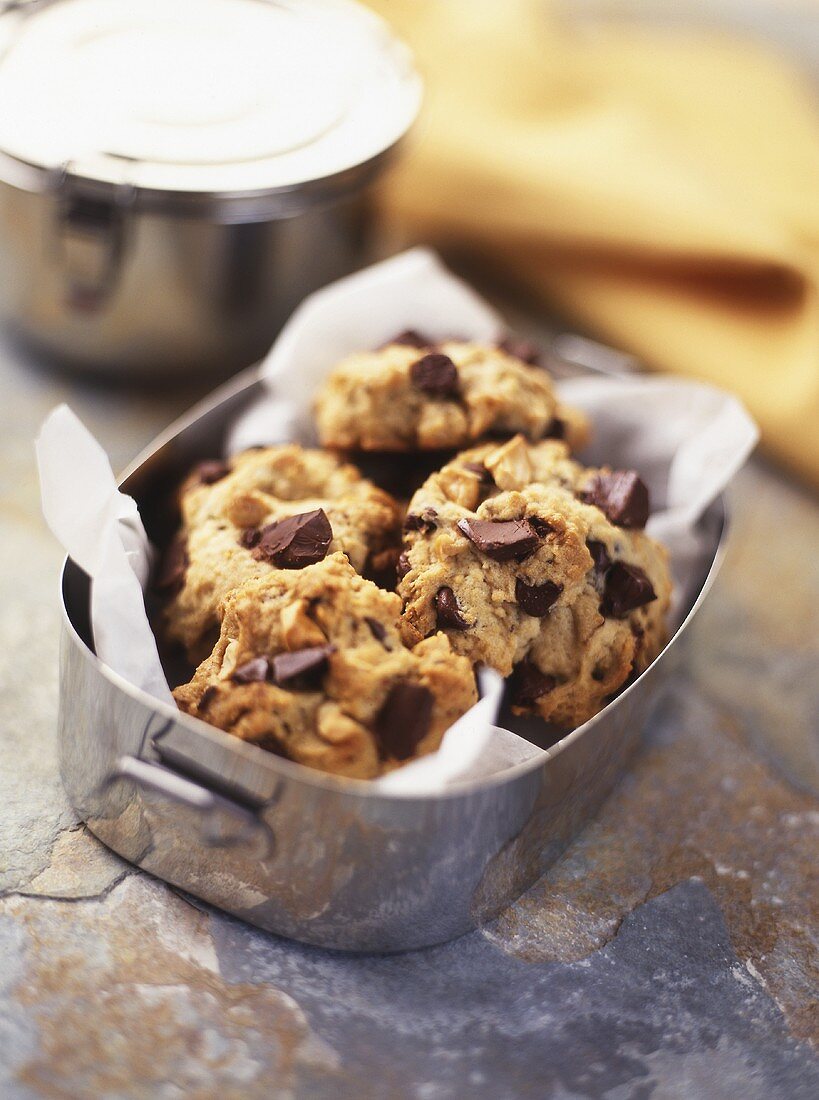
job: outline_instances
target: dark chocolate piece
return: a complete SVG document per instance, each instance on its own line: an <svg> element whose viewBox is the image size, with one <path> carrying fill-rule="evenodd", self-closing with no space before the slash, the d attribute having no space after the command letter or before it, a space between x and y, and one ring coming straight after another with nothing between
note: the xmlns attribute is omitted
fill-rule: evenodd
<svg viewBox="0 0 819 1100"><path fill-rule="evenodd" d="M280 653L272 659L272 680L279 686L287 684L300 677L325 671L329 656L334 653L336 648L333 644L306 648L297 651Z"/></svg>
<svg viewBox="0 0 819 1100"><path fill-rule="evenodd" d="M516 578L515 596L518 606L527 614L534 617L543 617L547 615L563 590L563 586L548 580L538 585L530 585L521 578Z"/></svg>
<svg viewBox="0 0 819 1100"><path fill-rule="evenodd" d="M651 582L643 570L636 566L617 561L613 563L606 572L604 591L599 610L605 617L624 618L631 611L653 601L657 598Z"/></svg>
<svg viewBox="0 0 819 1100"><path fill-rule="evenodd" d="M412 384L417 388L433 397L442 398L457 396L459 389L459 383L458 372L455 364L450 357L442 353L433 352L424 356L412 364L410 368L410 376Z"/></svg>
<svg viewBox="0 0 819 1100"><path fill-rule="evenodd" d="M512 705L520 707L532 707L539 698L553 690L557 682L555 677L544 673L530 660L524 658L514 669L509 681L510 696Z"/></svg>
<svg viewBox="0 0 819 1100"><path fill-rule="evenodd" d="M412 756L418 745L427 733L431 724L434 701L432 693L424 686L407 681L397 681L391 688L376 717L375 728L382 757L405 760Z"/></svg>
<svg viewBox="0 0 819 1100"><path fill-rule="evenodd" d="M217 693L217 687L212 684L206 687L197 705L197 709L198 713L202 713L206 712L211 702Z"/></svg>
<svg viewBox="0 0 819 1100"><path fill-rule="evenodd" d="M262 533L258 528L247 528L242 533L238 541L240 545L247 549L252 549L256 547L261 539Z"/></svg>
<svg viewBox="0 0 819 1100"><path fill-rule="evenodd" d="M256 559L269 562L281 568L302 568L322 560L326 555L333 537L332 529L324 510L318 509L313 511L292 516L270 524L263 528L253 554Z"/></svg>
<svg viewBox="0 0 819 1100"><path fill-rule="evenodd" d="M228 463L220 460L208 460L199 463L196 467L194 472L200 482L207 485L214 484L229 474L231 469Z"/></svg>
<svg viewBox="0 0 819 1100"><path fill-rule="evenodd" d="M611 522L625 528L643 528L649 517L649 496L647 487L635 471L616 471L608 474L596 474L581 493L581 499L600 508Z"/></svg>
<svg viewBox="0 0 819 1100"><path fill-rule="evenodd" d="M476 547L482 553L496 561L522 560L527 557L538 547L540 539L537 532L527 520L516 520L496 521L471 519L461 519L457 525L459 529Z"/></svg>
<svg viewBox="0 0 819 1100"><path fill-rule="evenodd" d="M541 538L546 536L554 530L553 526L549 522L538 516L527 517L527 521Z"/></svg>
<svg viewBox="0 0 819 1100"><path fill-rule="evenodd" d="M407 575L411 568L407 553L403 552L399 556L396 565L396 570L397 580L400 582Z"/></svg>
<svg viewBox="0 0 819 1100"><path fill-rule="evenodd" d="M602 593L604 589L606 573L611 565L611 560L605 545L601 541L587 540L586 545L592 557L593 565L591 580L598 592Z"/></svg>
<svg viewBox="0 0 819 1100"><path fill-rule="evenodd" d="M236 668L231 678L235 682L241 684L248 684L256 682L264 682L267 678L270 666L267 658L263 656L253 658Z"/></svg>
<svg viewBox="0 0 819 1100"><path fill-rule="evenodd" d="M376 619L366 616L364 620L368 626L374 638L380 642L384 641L387 635L386 628Z"/></svg>
<svg viewBox="0 0 819 1100"><path fill-rule="evenodd" d="M491 473L484 464L477 462L467 462L463 464L463 468L477 475L480 480L482 485L494 485L494 480Z"/></svg>
<svg viewBox="0 0 819 1100"><path fill-rule="evenodd" d="M608 554L605 544L599 541L593 540L589 540L585 543L591 555L595 571L601 575L605 574L611 564L611 560Z"/></svg>
<svg viewBox="0 0 819 1100"><path fill-rule="evenodd" d="M452 588L445 586L440 588L433 599L434 606L436 611L437 625L440 629L464 630L469 628L469 623L462 617L457 599Z"/></svg>
<svg viewBox="0 0 819 1100"><path fill-rule="evenodd" d="M437 510L431 507L425 507L420 514L409 513L404 520L403 529L406 532L417 531L422 531L427 534L431 533L437 526L436 522L438 515Z"/></svg>

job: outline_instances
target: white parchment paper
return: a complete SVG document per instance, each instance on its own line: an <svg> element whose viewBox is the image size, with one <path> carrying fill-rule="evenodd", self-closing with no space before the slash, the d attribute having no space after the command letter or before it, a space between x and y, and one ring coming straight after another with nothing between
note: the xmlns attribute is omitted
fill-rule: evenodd
<svg viewBox="0 0 819 1100"><path fill-rule="evenodd" d="M287 323L261 367L267 393L230 428L227 451L232 454L251 445L288 441L314 442L311 409L314 392L335 362L354 350L378 346L403 329L414 328L438 340L454 335L491 342L505 330L501 318L471 288L448 272L432 252L417 248L340 281L308 297ZM649 485L653 507L648 531L669 546L676 585L676 614L687 605L692 579L702 551L696 529L697 520L743 464L757 441L757 428L739 401L711 386L672 378L631 376L620 378L579 378L560 384L561 397L589 412L594 424L594 441L582 457L586 462L638 469ZM61 406L48 416L37 442L44 515L64 549L92 578L92 622L97 656L131 683L159 699L173 702L145 611L142 592L149 573L152 552L134 501L120 492L103 450L68 408ZM494 726L504 684L492 670L480 671L481 701L447 731L439 751L374 782L386 791L405 794L431 792L459 780L500 771L543 751L510 732Z"/></svg>
<svg viewBox="0 0 819 1100"><path fill-rule="evenodd" d="M156 642L145 611L142 591L148 580L153 552L133 498L120 493L106 453L68 406L60 405L47 417L36 443L44 517L68 555L91 577L91 618L97 655L123 678L160 700L174 702L159 659Z"/></svg>

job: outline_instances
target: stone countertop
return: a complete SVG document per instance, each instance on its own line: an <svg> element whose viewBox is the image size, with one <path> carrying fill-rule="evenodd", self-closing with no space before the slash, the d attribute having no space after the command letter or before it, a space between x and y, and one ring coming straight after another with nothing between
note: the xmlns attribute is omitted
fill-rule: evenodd
<svg viewBox="0 0 819 1100"><path fill-rule="evenodd" d="M0 345L2 524L0 737L0 1095L11 1100L26 1097L390 1097L435 1100L448 1097L775 1098L798 1100L819 1096L817 999L819 722L819 512L814 498L758 459L737 480L733 547L716 589L693 628L684 666L660 706L632 771L558 865L492 925L448 945L401 956L351 957L303 947L245 926L135 870L100 845L78 822L60 787L56 758L59 551L40 518L31 439L48 410L61 399L70 402L121 468L161 428L211 386L206 382L157 395L50 374L8 343Z"/></svg>

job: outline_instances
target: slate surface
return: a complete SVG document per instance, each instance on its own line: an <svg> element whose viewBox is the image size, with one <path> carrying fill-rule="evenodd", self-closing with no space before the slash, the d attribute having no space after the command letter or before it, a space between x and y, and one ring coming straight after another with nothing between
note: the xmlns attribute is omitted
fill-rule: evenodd
<svg viewBox="0 0 819 1100"><path fill-rule="evenodd" d="M121 862L79 826L58 784L55 744L58 552L39 517L31 440L40 421L57 400L68 400L106 446L117 469L210 383L149 396L47 373L8 344L0 344L0 509L4 567L0 575L0 730L4 759L0 772L0 1097L392 1097L436 1100L440 1097L807 1098L819 1095L817 992L819 789L818 699L819 513L814 499L757 460L737 484L735 539L723 576L692 634L684 666L659 708L635 768L560 863L491 926L444 947L400 957L351 958L301 947L254 930L192 902Z"/></svg>

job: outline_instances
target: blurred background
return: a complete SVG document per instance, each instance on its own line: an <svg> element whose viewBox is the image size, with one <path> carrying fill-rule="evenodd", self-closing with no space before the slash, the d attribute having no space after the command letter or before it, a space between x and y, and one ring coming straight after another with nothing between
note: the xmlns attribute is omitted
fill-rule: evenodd
<svg viewBox="0 0 819 1100"><path fill-rule="evenodd" d="M381 194L386 218L410 237L435 241L528 294L530 302L637 356L649 368L696 376L739 392L762 425L765 448L780 461L815 484L819 479L819 316L815 283L819 267L819 114L819 6L783 0L610 2L519 0L506 4L387 0L378 6L415 48L427 87L426 103L406 157Z"/></svg>

